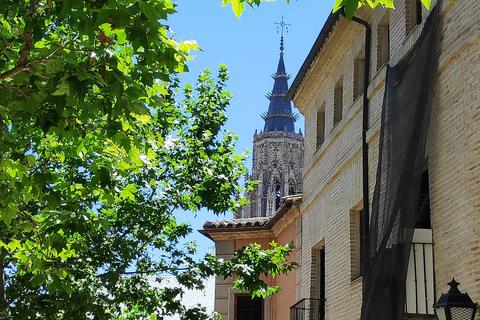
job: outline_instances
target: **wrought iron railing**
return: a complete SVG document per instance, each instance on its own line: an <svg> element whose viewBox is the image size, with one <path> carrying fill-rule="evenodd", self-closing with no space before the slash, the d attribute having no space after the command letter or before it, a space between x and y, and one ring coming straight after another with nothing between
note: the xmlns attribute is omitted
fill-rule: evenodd
<svg viewBox="0 0 480 320"><path fill-rule="evenodd" d="M291 307L290 308L290 320L325 320L324 312L324 308L325 300L323 299L304 298Z"/></svg>
<svg viewBox="0 0 480 320"><path fill-rule="evenodd" d="M406 283L406 289L405 312L412 315L434 315L433 306L435 302L434 289L433 262L433 250L431 229L416 229L412 243Z"/></svg>

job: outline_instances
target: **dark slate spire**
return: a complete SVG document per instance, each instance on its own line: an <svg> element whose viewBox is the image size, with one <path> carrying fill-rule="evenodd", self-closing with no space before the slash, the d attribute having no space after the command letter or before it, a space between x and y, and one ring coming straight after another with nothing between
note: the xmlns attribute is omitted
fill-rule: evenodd
<svg viewBox="0 0 480 320"><path fill-rule="evenodd" d="M286 72L284 63L283 52L284 48L283 39L283 28L288 25L283 22L283 16L282 18L282 22L278 23L282 28L282 32L280 46L280 57L276 73L271 76L274 80L274 84L272 92L266 95L270 102L268 112L262 114L262 117L265 121L264 131L281 131L286 130L291 132L295 131L294 123L296 119L296 115L292 113L291 103L286 103L284 99L288 90L288 85L287 80L291 77Z"/></svg>

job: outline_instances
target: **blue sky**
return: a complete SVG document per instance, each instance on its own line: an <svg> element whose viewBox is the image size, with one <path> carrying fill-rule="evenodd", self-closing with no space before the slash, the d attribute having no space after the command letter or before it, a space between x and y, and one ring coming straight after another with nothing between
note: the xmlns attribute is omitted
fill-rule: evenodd
<svg viewBox="0 0 480 320"><path fill-rule="evenodd" d="M292 24L284 35L285 48L284 55L286 70L291 74L290 85L303 63L333 7L334 0L292 0L288 6L285 0L264 3L259 7L254 9L247 7L240 20L234 15L230 5L222 7L221 0L176 0L178 14L169 17L168 25L176 33L175 37L184 40L196 39L202 51L192 53L196 57L189 62L190 73L183 76L183 81L194 84L199 71L208 68L215 72L219 64L223 63L227 65L230 77L227 89L234 95L227 113L229 118L226 129L238 135L239 139L236 149L240 154L247 149L251 151L254 131L263 129L264 122L259 115L268 109L269 102L265 95L273 89L273 80L270 75L276 71L279 57L280 35L277 31L277 23L284 17L285 23ZM207 212L199 212L195 218L191 213L177 213L178 218L189 221L195 230L201 229L206 220L231 218L231 214L219 217ZM199 244L199 256L203 256L214 243L195 231L189 241L196 240ZM300 127L304 133L302 116L296 123L296 132ZM251 170L251 158L246 166Z"/></svg>

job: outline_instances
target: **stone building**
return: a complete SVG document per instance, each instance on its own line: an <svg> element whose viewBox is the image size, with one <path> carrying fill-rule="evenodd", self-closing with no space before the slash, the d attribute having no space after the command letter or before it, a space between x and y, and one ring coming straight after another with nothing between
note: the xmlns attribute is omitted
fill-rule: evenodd
<svg viewBox="0 0 480 320"><path fill-rule="evenodd" d="M272 75L274 82L273 90L267 96L270 101L268 111L262 114L265 123L263 131L259 133L255 132L253 142L253 161L250 179L258 182L253 191L249 192L246 196L250 202L237 216L242 218L257 217L269 217L274 215L280 205L281 198L288 195L301 194L303 187L302 180L303 158L303 136L300 130L296 134L294 123L297 117L292 111L291 102L285 102L285 96L288 90L288 80L290 76L286 73L283 55L284 48L282 35L280 49L280 57L276 73Z"/></svg>
<svg viewBox="0 0 480 320"><path fill-rule="evenodd" d="M449 291L447 284L453 277L461 283L460 290L468 292L473 301L480 301L480 71L480 2L475 0L449 1L432 1L432 10L427 10L417 0L395 0L396 10L359 8L356 21L349 22L339 13L331 13L286 96L305 117L305 156L303 180L303 201L300 208L300 239L297 246L300 267L297 271L297 303L292 307L294 319L424 319L433 317L433 306L442 292Z"/></svg>

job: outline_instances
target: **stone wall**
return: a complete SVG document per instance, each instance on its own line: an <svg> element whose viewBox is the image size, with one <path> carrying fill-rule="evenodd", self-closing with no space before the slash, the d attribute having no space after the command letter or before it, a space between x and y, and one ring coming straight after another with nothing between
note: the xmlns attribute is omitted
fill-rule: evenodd
<svg viewBox="0 0 480 320"><path fill-rule="evenodd" d="M253 191L246 195L251 202L243 211L242 218L273 216L276 211L276 187L277 181L280 185L280 196L282 197L293 194L301 194L303 190L302 174L304 150L303 143L303 134L285 131L269 131L254 135L252 172L249 178L258 182Z"/></svg>

